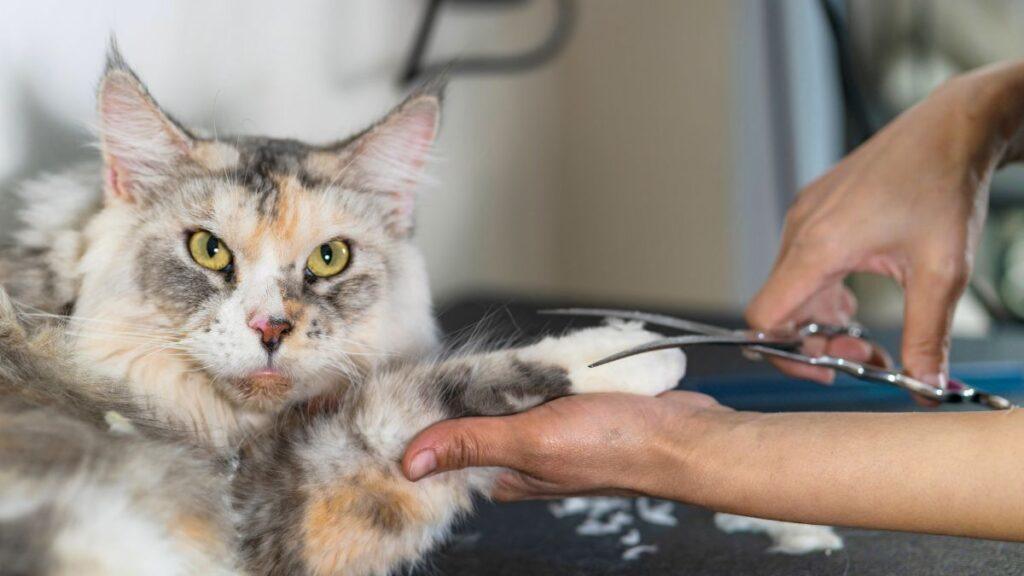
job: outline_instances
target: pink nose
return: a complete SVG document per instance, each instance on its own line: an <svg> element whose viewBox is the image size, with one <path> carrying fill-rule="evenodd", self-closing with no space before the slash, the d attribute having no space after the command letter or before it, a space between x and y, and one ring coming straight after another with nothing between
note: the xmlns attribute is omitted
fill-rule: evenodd
<svg viewBox="0 0 1024 576"><path fill-rule="evenodd" d="M265 349L270 353L274 352L280 345L282 339L292 330L292 324L283 318L275 318L260 314L255 316L249 321L248 325L260 334L262 343Z"/></svg>

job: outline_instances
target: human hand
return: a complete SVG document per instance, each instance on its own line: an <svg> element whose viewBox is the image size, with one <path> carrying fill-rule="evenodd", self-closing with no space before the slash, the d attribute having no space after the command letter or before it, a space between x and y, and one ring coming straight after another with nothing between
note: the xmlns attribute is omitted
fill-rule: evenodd
<svg viewBox="0 0 1024 576"><path fill-rule="evenodd" d="M500 475L491 495L500 500L514 500L603 493L663 493L659 486L667 481L677 484L685 481L686 452L697 445L686 438L698 439L715 416L734 413L708 396L693 392L670 391L654 397L625 394L590 394L561 398L513 416L461 418L438 423L420 433L408 446L402 462L403 472L411 480L418 480L426 475L468 467L497 466L510 469ZM431 471L417 464L431 460L436 464Z"/></svg>
<svg viewBox="0 0 1024 576"><path fill-rule="evenodd" d="M842 282L850 272L865 272L891 277L905 289L902 362L907 373L934 385L945 387L948 358L949 336L954 308L966 285L986 213L990 177L1009 146L997 112L1003 112L997 91L985 89L993 81L983 72L953 80L901 116L800 193L786 217L782 245L772 273L747 310L747 320L754 328L765 329L812 320L839 324L850 322L858 302ZM827 354L880 364L890 363L884 352L854 339L840 338L829 341L811 340L806 353ZM832 370L781 362L778 366L791 375L827 382L833 377Z"/></svg>

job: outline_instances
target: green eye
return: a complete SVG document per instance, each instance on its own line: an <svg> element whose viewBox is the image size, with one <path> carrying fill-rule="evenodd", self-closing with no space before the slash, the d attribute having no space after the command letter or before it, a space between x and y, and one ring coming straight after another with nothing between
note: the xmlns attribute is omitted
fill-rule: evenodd
<svg viewBox="0 0 1024 576"><path fill-rule="evenodd" d="M350 260L350 250L348 244L341 240L333 240L327 243L322 244L312 251L307 260L307 268L314 276L324 278L333 276L338 274L346 268Z"/></svg>
<svg viewBox="0 0 1024 576"><path fill-rule="evenodd" d="M225 244L218 238L205 230L198 230L191 235L188 242L189 251L194 260L202 267L216 271L221 271L227 268L232 262L232 254Z"/></svg>

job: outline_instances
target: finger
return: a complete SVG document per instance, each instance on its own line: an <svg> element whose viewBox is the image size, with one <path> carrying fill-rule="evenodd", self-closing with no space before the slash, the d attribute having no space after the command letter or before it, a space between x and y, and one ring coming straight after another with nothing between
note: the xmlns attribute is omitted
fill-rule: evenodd
<svg viewBox="0 0 1024 576"><path fill-rule="evenodd" d="M827 385L831 384L835 378L835 374L833 370L793 361L777 359L772 359L773 364L784 373L793 377L812 381ZM827 342L823 337L811 336L805 340L799 351L801 354L811 357L816 357L825 354Z"/></svg>
<svg viewBox="0 0 1024 576"><path fill-rule="evenodd" d="M857 309L857 300L851 290L838 281L819 290L791 317L798 323L810 320L840 325L846 325L852 321ZM816 356L826 354L863 362L867 361L871 356L871 345L863 341L844 337L831 340L812 337L807 340L802 350L805 355ZM777 367L786 374L830 385L835 379L835 371L792 362L776 361Z"/></svg>
<svg viewBox="0 0 1024 576"><path fill-rule="evenodd" d="M402 461L402 470L407 478L414 481L436 473L470 467L489 466L516 467L521 458L522 434L518 438L512 433L513 427L507 421L517 417L512 416L503 418L466 418L444 421L429 427L416 436L407 448Z"/></svg>
<svg viewBox="0 0 1024 576"><path fill-rule="evenodd" d="M809 365L798 362L778 359L768 359L778 370L791 377L815 382L826 385L830 385L834 381L835 375L833 370Z"/></svg>
<svg viewBox="0 0 1024 576"><path fill-rule="evenodd" d="M852 290L844 284L840 284L839 298L840 302L839 307L842 312L845 316L847 324L855 318L858 308L858 300Z"/></svg>
<svg viewBox="0 0 1024 576"><path fill-rule="evenodd" d="M948 359L949 335L955 305L966 284L966 267L954 263L943 267L912 271L907 281L903 337L901 352L904 369L911 375L933 385L944 385Z"/></svg>
<svg viewBox="0 0 1024 576"><path fill-rule="evenodd" d="M827 345L826 354L862 363L867 363L872 361L875 357L875 347L869 342L862 339L844 336L829 339Z"/></svg>
<svg viewBox="0 0 1024 576"><path fill-rule="evenodd" d="M803 254L804 250L793 249L776 265L765 284L754 298L747 310L746 317L749 324L754 328L763 329L778 327L788 320L809 299L823 288L835 275L828 270L823 263L824 258L813 258Z"/></svg>
<svg viewBox="0 0 1024 576"><path fill-rule="evenodd" d="M915 403L920 406L928 408L934 408L939 406L942 402L929 398L927 398L918 394L912 394L912 398Z"/></svg>
<svg viewBox="0 0 1024 576"><path fill-rule="evenodd" d="M839 325L847 325L852 321L857 309L857 302L855 296L842 282L837 280L827 285L811 296L791 318L798 323L810 320Z"/></svg>

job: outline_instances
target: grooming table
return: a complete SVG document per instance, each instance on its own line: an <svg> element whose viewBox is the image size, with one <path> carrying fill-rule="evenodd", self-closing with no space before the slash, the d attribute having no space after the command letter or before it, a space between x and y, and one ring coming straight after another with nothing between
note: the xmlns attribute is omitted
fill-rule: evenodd
<svg viewBox="0 0 1024 576"><path fill-rule="evenodd" d="M724 534L712 524L712 511L677 504L675 514L679 521L675 528L640 524L644 544L657 544L658 552L624 562L618 535L587 537L574 533L581 517L555 518L544 501L510 504L481 503L478 513L458 528L452 542L431 557L415 575L479 576L608 575L640 574L648 575L851 575L1018 575L1024 573L1024 545L950 537L839 528L846 546L842 551L795 556L767 553L770 541L766 535ZM790 410L847 410L900 411L917 409L902 391L841 378L831 389L784 378L764 364L744 361L736 350L710 348L692 351L683 388L702 391L735 408L765 411ZM463 301L439 310L445 334L456 335L485 318L492 334L530 338L544 333L593 324L584 320L535 315L534 310L567 304L563 302L516 302L492 297ZM984 340L956 340L953 349L954 373L966 381L1024 403L1024 364L1000 361L1024 356L1024 332L1012 331ZM740 327L740 318L675 310L661 310L673 315ZM875 333L874 337L892 350L898 350L897 334ZM590 306L615 303L582 303Z"/></svg>

